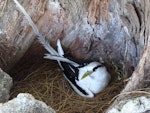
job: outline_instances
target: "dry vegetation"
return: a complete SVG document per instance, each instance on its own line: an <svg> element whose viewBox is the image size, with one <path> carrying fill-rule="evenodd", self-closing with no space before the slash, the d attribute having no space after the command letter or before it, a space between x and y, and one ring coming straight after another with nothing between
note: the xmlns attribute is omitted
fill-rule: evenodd
<svg viewBox="0 0 150 113"><path fill-rule="evenodd" d="M123 77L123 73L115 66L111 67L113 68L109 68L109 70L113 78L109 86L102 92L96 95L94 98L90 99L85 98L81 97L74 92L64 78L62 72L58 66L57 63L49 61L43 61L43 63L42 64L38 63L34 63L32 64L28 62L24 63L23 65L19 65L13 69L13 75L15 82L14 80L14 85L11 91L11 98L13 98L19 93L24 92L32 94L35 98L43 101L54 109L55 109L57 113L84 113L82 112L91 113L98 113L102 112L110 105L112 98L119 94L125 85Z"/></svg>

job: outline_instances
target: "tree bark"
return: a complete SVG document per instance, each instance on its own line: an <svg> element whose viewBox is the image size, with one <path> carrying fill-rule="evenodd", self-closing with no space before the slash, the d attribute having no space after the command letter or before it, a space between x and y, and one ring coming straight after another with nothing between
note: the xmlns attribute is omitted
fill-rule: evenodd
<svg viewBox="0 0 150 113"><path fill-rule="evenodd" d="M131 79L128 83L123 92L134 90L138 88L147 87L144 85L149 85L149 79L148 77L150 73L149 70L149 50L150 48L148 39L150 30L150 0L86 0L31 0L29 1L17 0L22 4L38 27L41 33L42 33L54 48L56 45L56 41L59 37L61 40L63 47L67 50L76 58L92 60L98 60L101 58L107 63L111 63L113 62L122 66L127 76L131 76L132 75ZM16 6L13 1L8 1L4 11L3 9L4 3L8 0L0 0L0 8L3 13L0 20L0 66L4 71L8 72L22 57L28 49L31 56L26 55L27 59L33 59L36 57L41 57L45 52L36 39L35 34L25 18ZM133 70L135 72L132 74Z"/></svg>
<svg viewBox="0 0 150 113"><path fill-rule="evenodd" d="M150 37L149 35L147 43L142 56L135 70L130 78L129 82L127 84L124 89L123 89L121 93L123 94L123 93L125 94L125 92L129 92L141 89L148 88L150 85L150 69L149 71L150 65L150 53L149 55L150 51ZM118 105L121 100L125 100L127 98L132 98L132 92L131 95L126 96L126 95L122 95L118 96L112 104L107 110L106 112L110 112L108 111L110 110L116 105Z"/></svg>
<svg viewBox="0 0 150 113"><path fill-rule="evenodd" d="M59 37L62 41L63 47L69 49L73 56L81 59L97 60L101 57L106 62L112 62L118 63L123 66L125 71L130 76L137 64L140 58L141 53L145 45L145 40L147 40L148 26L147 27L148 19L148 5L146 9L143 4L149 5L147 1L142 2L132 1L128 2L127 0L119 1L113 0L109 2L106 0L90 0L84 1L80 0L76 1L70 0L64 0L58 1L48 0L44 1L40 0L22 1L18 1L23 5L33 20L37 25L39 29L47 39L49 39L52 45L55 46L56 41ZM35 40L35 34L22 14L15 5L13 1L9 1L2 17L0 26L2 31L0 36L1 42L1 53L0 66L5 70L9 70L24 54L32 44ZM37 48L35 52L38 52L38 48ZM32 49L35 49L34 45Z"/></svg>

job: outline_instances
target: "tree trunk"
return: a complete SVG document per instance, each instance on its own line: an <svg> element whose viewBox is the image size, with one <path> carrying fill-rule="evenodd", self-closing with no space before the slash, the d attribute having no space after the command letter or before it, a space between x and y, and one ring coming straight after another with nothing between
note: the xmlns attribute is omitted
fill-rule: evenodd
<svg viewBox="0 0 150 113"><path fill-rule="evenodd" d="M92 60L98 60L101 58L107 63L115 63L121 65L125 72L128 77L132 75L131 79L128 83L123 92L134 90L138 88L147 87L144 85L149 85L150 81L149 74L150 74L149 69L150 55L149 57L150 41L149 37L150 23L150 0L85 0L29 0L31 1L17 0L22 4L26 10L38 27L40 31L46 38L51 44L54 48L56 45L56 41L58 38L61 39L63 47L67 50L76 58ZM33 59L36 57L41 57L45 52L36 39L35 34L32 29L23 15L16 6L13 0L9 1L5 0L0 0L0 9L3 14L1 15L0 24L0 67L7 72L22 58L28 49L31 56L27 55L27 59ZM132 74L133 70L135 72ZM5 7L5 3L7 4Z"/></svg>
<svg viewBox="0 0 150 113"><path fill-rule="evenodd" d="M79 0L78 1L68 0L55 1L49 0L31 0L30 2L21 0L19 2L24 6L28 13L36 24L45 37L50 40L51 44L54 46L57 39L60 38L63 43L63 47L68 49L73 55L75 57L83 59L98 60L100 56L106 62L113 62L121 64L126 72L130 75L137 64L139 60L147 39L148 33L149 32L148 27L148 7L143 7L149 4L149 1L133 2L124 1L120 1L113 0L109 2L105 0L89 0L85 1ZM1 52L0 65L4 70L9 70L24 54L27 50L35 41L35 35L32 29L29 25L27 21L19 10L15 5L13 1L8 1L0 21L1 32L0 37L0 48ZM38 52L38 48L33 46L32 49L37 49L33 52L41 55ZM6 0L1 2L2 6Z"/></svg>
<svg viewBox="0 0 150 113"><path fill-rule="evenodd" d="M130 79L126 86L122 91L121 94L123 95L118 96L117 98L108 109L106 112L110 112L108 111L110 110L116 105L118 105L121 100L126 100L128 98L132 98L132 93L128 93L130 94L126 93L126 92L130 92L141 89L144 88L142 89L149 87L150 85L150 60L149 61L150 57L150 37L149 35L147 43L142 56L135 70L130 78ZM122 94L129 94L127 96L125 95Z"/></svg>

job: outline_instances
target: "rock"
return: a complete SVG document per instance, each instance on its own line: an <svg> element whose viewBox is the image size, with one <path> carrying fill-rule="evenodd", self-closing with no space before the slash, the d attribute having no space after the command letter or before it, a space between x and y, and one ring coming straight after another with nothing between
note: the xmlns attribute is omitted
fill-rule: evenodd
<svg viewBox="0 0 150 113"><path fill-rule="evenodd" d="M8 100L9 98L10 88L11 88L13 83L12 80L12 79L7 73L3 72L3 71L0 67L0 102L4 102Z"/></svg>
<svg viewBox="0 0 150 113"><path fill-rule="evenodd" d="M147 113L150 109L150 104L149 106L150 102L150 98L142 96L140 97L134 98L123 101L120 101L119 104L114 107L107 112L108 113Z"/></svg>
<svg viewBox="0 0 150 113"><path fill-rule="evenodd" d="M44 103L44 102L37 100L30 94L26 93L19 93L17 97L5 103L1 103L0 106L0 113L55 113L55 111Z"/></svg>

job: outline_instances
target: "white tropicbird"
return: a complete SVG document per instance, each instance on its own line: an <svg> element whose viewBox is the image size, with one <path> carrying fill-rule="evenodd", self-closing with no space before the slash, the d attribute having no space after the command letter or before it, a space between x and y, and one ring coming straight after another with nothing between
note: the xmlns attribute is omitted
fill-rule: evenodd
<svg viewBox="0 0 150 113"><path fill-rule="evenodd" d="M64 72L64 76L76 93L80 95L81 96L90 98L94 97L94 94L96 94L102 91L108 84L111 78L111 77L106 68L104 65L98 62L86 62L82 61L78 62L77 60L64 57L64 52L61 45L60 40L57 40L57 51L55 51L45 39L45 37L43 37L34 23L23 7L20 4L17 0L14 0L14 1L20 9L21 11L25 16L29 23L32 27L37 36L39 41L49 53L45 56L43 57L48 59L55 60L56 60L63 71Z"/></svg>

